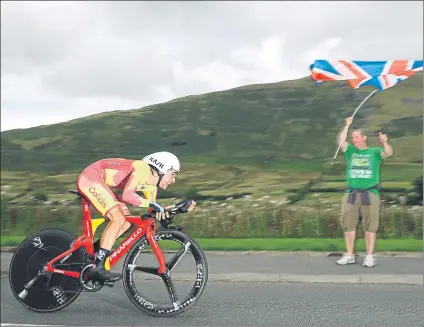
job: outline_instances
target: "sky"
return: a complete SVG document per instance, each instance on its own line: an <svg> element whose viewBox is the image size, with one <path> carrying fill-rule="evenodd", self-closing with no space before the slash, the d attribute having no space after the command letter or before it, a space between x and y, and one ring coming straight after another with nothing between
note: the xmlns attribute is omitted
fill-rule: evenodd
<svg viewBox="0 0 424 327"><path fill-rule="evenodd" d="M58 123L107 111L135 109L189 95L224 90L247 84L269 83L300 78L309 75L309 66L315 59L382 60L406 59L423 60L423 1L329 2L250 1L246 2L214 1L163 2L85 1L67 2L1 1L1 131Z"/></svg>

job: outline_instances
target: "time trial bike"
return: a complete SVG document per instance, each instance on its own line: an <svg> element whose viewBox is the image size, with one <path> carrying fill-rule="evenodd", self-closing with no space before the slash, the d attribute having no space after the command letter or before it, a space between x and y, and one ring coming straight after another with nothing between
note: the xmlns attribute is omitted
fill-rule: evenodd
<svg viewBox="0 0 424 327"><path fill-rule="evenodd" d="M203 294L208 280L208 265L206 256L197 242L183 231L183 226L171 226L175 216L186 212L192 201L188 199L168 208L169 218L161 220L158 228L153 214L137 216L126 216L126 220L131 223L131 227L125 234L126 238L112 250L105 264L106 269L111 269L125 256L122 268L123 288L133 304L145 313L156 316L174 316L190 309ZM71 232L60 228L49 228L38 231L27 237L18 247L14 253L10 264L9 281L13 294L20 303L29 309L39 312L53 312L64 308L74 302L82 292L97 292L105 286L113 287L114 283L101 283L88 280L87 273L95 261L94 236L97 228L107 220L103 218L92 218L89 201L77 191L68 191L82 198L83 232L78 238ZM187 296L179 297L176 291L175 282L172 278L172 272L183 256L192 254L194 261L193 281ZM137 275L142 272L163 281L170 300L165 304L153 303L143 292L147 288L136 285L137 280L144 280ZM156 263L155 267L136 263L137 258L149 246L151 247L150 254ZM179 250L170 251L171 257L167 259L162 246L158 246L161 241L172 241L177 243Z"/></svg>

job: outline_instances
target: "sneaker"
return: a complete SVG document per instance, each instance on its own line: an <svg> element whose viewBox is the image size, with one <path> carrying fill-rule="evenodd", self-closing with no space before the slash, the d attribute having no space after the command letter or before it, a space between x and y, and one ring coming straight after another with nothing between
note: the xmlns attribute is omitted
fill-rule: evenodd
<svg viewBox="0 0 424 327"><path fill-rule="evenodd" d="M355 259L355 255L349 255L345 253L342 258L337 261L337 264L342 265L350 264L354 264L356 262Z"/></svg>
<svg viewBox="0 0 424 327"><path fill-rule="evenodd" d="M373 267L375 265L375 261L373 255L366 255L363 262L363 266L366 267Z"/></svg>
<svg viewBox="0 0 424 327"><path fill-rule="evenodd" d="M102 283L107 282L114 282L122 278L121 274L117 273L113 273L110 271L102 267L103 268L94 268L87 272L87 276L89 280L97 281Z"/></svg>

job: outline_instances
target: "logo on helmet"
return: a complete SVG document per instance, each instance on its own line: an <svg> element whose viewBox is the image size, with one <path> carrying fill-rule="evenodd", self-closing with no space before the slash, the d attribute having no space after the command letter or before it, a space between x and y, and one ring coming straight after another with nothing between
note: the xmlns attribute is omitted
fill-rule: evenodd
<svg viewBox="0 0 424 327"><path fill-rule="evenodd" d="M164 164L158 161L156 161L158 160L152 157L150 157L149 160L151 162L158 166L162 169L164 169Z"/></svg>

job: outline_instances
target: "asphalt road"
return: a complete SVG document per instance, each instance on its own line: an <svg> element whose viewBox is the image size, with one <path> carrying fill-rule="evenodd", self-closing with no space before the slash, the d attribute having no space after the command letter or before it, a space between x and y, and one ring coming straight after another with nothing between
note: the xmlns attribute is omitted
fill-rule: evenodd
<svg viewBox="0 0 424 327"><path fill-rule="evenodd" d="M277 253L273 254L265 253L253 253L248 255L240 253L233 253L229 252L219 254L207 253L207 257L211 279L218 275L250 274L261 275L265 276L265 280L271 280L277 273L286 276L329 276L336 282L340 282L347 278L354 276L366 276L373 282L385 277L388 275L400 277L408 277L413 275L419 279L421 284L423 279L423 255L418 253L407 256L377 256L376 260L377 265L370 270L361 266L364 255L358 256L358 263L354 265L344 266L337 265L336 262L340 257L327 257L323 254L291 254ZM8 272L10 263L13 253L9 252L1 252L0 256L1 260L1 272ZM183 272L192 271L192 264L187 266L184 260L179 265L178 271ZM122 259L113 270L119 272L122 270ZM390 283L397 283L396 278L391 278ZM156 259L149 258L149 262ZM237 279L243 281L242 277Z"/></svg>
<svg viewBox="0 0 424 327"><path fill-rule="evenodd" d="M160 318L148 316L139 311L128 299L120 282L113 288L107 288L95 293L83 293L74 303L61 311L50 314L40 314L27 310L18 303L11 292L7 277L3 275L1 281L1 323L48 325L89 326L239 326L393 326L423 327L424 322L424 294L422 285L375 285L303 284L290 283L282 284L269 283L223 282L210 282L201 300L189 311L178 316L170 318ZM145 287L154 294L155 290L149 283Z"/></svg>

